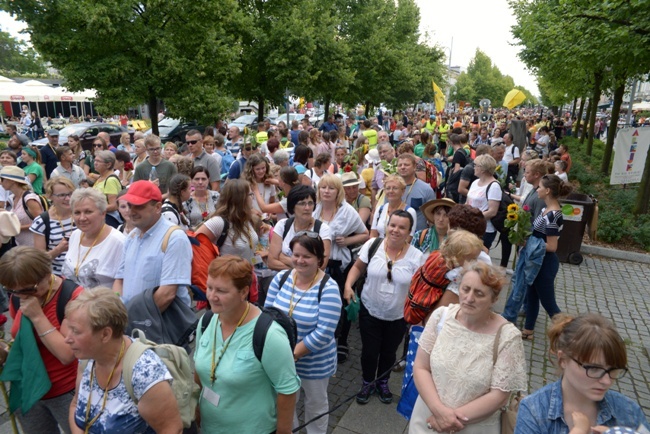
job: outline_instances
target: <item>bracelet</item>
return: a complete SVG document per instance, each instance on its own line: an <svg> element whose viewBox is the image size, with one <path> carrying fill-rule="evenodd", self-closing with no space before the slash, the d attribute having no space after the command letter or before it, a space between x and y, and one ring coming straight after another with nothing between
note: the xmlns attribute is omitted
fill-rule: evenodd
<svg viewBox="0 0 650 434"><path fill-rule="evenodd" d="M38 335L38 336L42 338L43 337L57 330L55 329L57 328L53 327L52 328Z"/></svg>

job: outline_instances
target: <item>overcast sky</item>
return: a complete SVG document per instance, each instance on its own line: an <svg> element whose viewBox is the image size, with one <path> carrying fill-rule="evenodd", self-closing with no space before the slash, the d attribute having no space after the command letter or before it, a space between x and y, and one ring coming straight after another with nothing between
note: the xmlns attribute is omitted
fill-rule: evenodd
<svg viewBox="0 0 650 434"><path fill-rule="evenodd" d="M448 56L453 36L452 66L459 66L466 69L477 48L487 54L504 75L510 75L514 80L516 85L521 85L525 87L535 95L539 94L535 77L530 74L517 56L518 49L510 44L513 40L510 29L516 22L506 0L456 0L452 3L438 0L415 0L420 9L421 19L420 29L422 33L428 32L432 43L436 43L445 49Z"/></svg>
<svg viewBox="0 0 650 434"><path fill-rule="evenodd" d="M509 45L513 40L510 29L516 22L506 0L456 0L452 3L438 0L414 0L420 8L421 18L421 33L428 32L432 43L437 44L445 49L448 56L453 36L452 66L460 66L465 70L478 47L488 55L504 75L510 75L514 80L516 85L522 85L534 94L539 95L535 77L530 74L517 56L517 47ZM19 31L24 28L23 24L14 20L6 12L0 12L0 21L2 29L26 40L25 35L19 35Z"/></svg>

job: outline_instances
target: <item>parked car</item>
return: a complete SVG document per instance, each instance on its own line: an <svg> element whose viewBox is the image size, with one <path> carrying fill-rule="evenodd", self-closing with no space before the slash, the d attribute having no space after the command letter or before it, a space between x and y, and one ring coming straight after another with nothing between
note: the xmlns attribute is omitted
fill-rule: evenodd
<svg viewBox="0 0 650 434"><path fill-rule="evenodd" d="M170 141L179 144L184 143L186 134L190 130L195 129L203 133L205 129L205 126L198 125L197 121L184 121L177 119L167 117L158 123L159 131L159 136L163 144ZM152 129L145 131L145 135L148 135L152 133Z"/></svg>
<svg viewBox="0 0 650 434"><path fill-rule="evenodd" d="M77 135L80 139L83 149L88 151L92 149L92 142L97 136L99 132L107 132L110 136L110 142L116 147L120 144L120 140L122 133L126 132L130 133L131 141L133 141L134 130L128 130L120 126L106 123L88 122L82 123L70 124L59 131L59 144L66 144L68 135ZM41 147L48 143L48 139L44 138L35 141L31 144Z"/></svg>

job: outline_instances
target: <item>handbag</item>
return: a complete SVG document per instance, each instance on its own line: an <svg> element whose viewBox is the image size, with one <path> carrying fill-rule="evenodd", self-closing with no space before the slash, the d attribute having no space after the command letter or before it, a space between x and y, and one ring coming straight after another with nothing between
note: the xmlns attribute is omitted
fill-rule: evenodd
<svg viewBox="0 0 650 434"><path fill-rule="evenodd" d="M500 409L501 413L501 434L514 434L519 405L524 396L523 396L521 392L517 392L513 397L512 393L508 401L505 406ZM495 337L493 348L493 367L496 363L498 354L498 347L502 328L509 323L504 323L499 328Z"/></svg>

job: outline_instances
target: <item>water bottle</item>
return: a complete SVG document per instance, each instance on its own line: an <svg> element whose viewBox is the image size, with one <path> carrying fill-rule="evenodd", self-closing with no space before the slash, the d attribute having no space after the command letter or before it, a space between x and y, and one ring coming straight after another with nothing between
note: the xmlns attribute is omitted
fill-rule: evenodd
<svg viewBox="0 0 650 434"><path fill-rule="evenodd" d="M153 166L150 173L149 177L149 181L154 182L159 179L155 166Z"/></svg>
<svg viewBox="0 0 650 434"><path fill-rule="evenodd" d="M268 250L269 242L269 232L266 232L260 236L259 241L260 246L262 250Z"/></svg>

